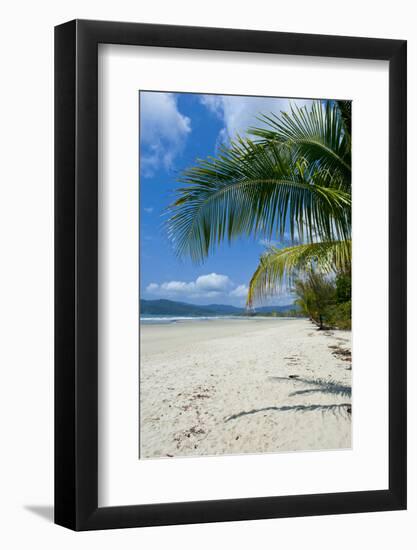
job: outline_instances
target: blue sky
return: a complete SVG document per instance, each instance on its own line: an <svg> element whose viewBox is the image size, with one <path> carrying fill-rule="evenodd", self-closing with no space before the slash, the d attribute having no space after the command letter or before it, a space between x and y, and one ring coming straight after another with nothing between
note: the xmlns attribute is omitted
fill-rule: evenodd
<svg viewBox="0 0 417 550"><path fill-rule="evenodd" d="M198 304L220 303L240 306L244 305L249 280L267 243L261 239L246 238L223 244L201 265L196 265L186 258L180 260L176 257L168 240L163 225L166 218L164 211L174 198L178 175L185 168L195 163L196 159L215 154L219 143L226 142L237 134L244 135L248 127L259 123L255 118L261 113L278 112L288 110L290 100L279 98L249 97L157 92L140 92L140 253L141 297L148 299L164 298ZM290 304L293 299L290 293L283 292L267 302L275 304ZM311 102L307 100L296 100L300 106Z"/></svg>

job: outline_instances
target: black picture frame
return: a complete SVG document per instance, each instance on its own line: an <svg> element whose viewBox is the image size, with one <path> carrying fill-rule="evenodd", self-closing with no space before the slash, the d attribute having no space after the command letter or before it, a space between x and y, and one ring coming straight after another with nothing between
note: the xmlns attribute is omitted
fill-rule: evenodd
<svg viewBox="0 0 417 550"><path fill-rule="evenodd" d="M406 41L212 28L204 28L96 21L74 20L55 27L55 523L74 530L86 530L318 515L406 509ZM313 56L389 61L389 488L385 490L269 497L111 507L98 507L98 289L98 45L104 43Z"/></svg>

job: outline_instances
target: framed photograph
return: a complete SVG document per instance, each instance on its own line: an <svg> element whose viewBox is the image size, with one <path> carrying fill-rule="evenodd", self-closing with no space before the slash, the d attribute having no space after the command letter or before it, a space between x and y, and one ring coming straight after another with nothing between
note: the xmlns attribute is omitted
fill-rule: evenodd
<svg viewBox="0 0 417 550"><path fill-rule="evenodd" d="M76 20L55 28L55 304L55 523L76 530L86 530L406 509L406 41L394 40Z"/></svg>

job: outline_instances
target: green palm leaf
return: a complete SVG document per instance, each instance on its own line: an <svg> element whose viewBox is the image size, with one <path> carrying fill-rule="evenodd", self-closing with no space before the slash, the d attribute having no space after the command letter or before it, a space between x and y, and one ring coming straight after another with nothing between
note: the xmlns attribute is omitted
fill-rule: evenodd
<svg viewBox="0 0 417 550"><path fill-rule="evenodd" d="M346 101L315 101L310 109L293 107L288 114L261 116L262 127L249 130L256 140L240 139L221 149L219 156L196 161L195 165L184 171L179 180L183 185L177 192L177 199L169 206L168 234L178 255L188 255L196 262L201 261L223 241L229 242L240 236L281 238L289 228L292 240L304 243L281 250L272 247L263 255L250 283L247 303L274 293L284 281L291 282L297 272L314 269L325 272L350 270L351 252L351 103Z"/></svg>
<svg viewBox="0 0 417 550"><path fill-rule="evenodd" d="M249 236L282 237L288 225L292 238L297 234L299 239L311 242L315 239L326 240L345 239L350 237L350 217L351 195L340 183L339 175L334 178L327 169L302 159L294 160L290 151L283 149L279 143L272 143L267 147L248 140L239 140L227 149L223 149L218 157L198 161L196 165L185 171L180 179L185 186L177 190L178 197L169 208L168 234L178 254L191 256L194 261L201 261L223 240L230 241L241 235Z"/></svg>
<svg viewBox="0 0 417 550"><path fill-rule="evenodd" d="M294 280L295 274L301 270L309 270L313 268L325 273L350 270L351 260L351 240L345 241L333 241L304 244L281 249L271 247L262 255L258 266L250 282L247 300L247 305L252 305L255 300L262 299L276 293L278 287L285 281L289 284Z"/></svg>
<svg viewBox="0 0 417 550"><path fill-rule="evenodd" d="M311 164L315 164L335 174L339 173L345 189L350 189L351 175L351 158L350 129L345 122L348 117L348 108L345 102L339 102L343 105L342 110L337 102L326 101L324 105L318 101L314 101L310 111L305 107L292 106L289 114L284 112L279 115L274 114L260 116L259 120L263 123L263 127L249 129L250 134L262 139L258 141L268 148L271 144L279 144L290 148L294 156L298 158L303 157Z"/></svg>
<svg viewBox="0 0 417 550"><path fill-rule="evenodd" d="M342 118L344 126L345 133L349 139L349 144L350 146L351 132L351 128L352 106L352 102L345 100L339 100L336 102Z"/></svg>

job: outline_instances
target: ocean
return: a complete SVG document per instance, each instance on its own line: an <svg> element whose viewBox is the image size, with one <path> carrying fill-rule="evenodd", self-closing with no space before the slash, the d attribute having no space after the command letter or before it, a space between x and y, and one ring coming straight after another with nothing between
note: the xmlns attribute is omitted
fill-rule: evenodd
<svg viewBox="0 0 417 550"><path fill-rule="evenodd" d="M276 320L276 321L293 319L289 317L255 316L226 315L210 316L186 316L164 315L157 315L147 314L140 317L140 323L145 325L152 324L168 324L186 322L208 322L216 320L250 321L259 320Z"/></svg>

